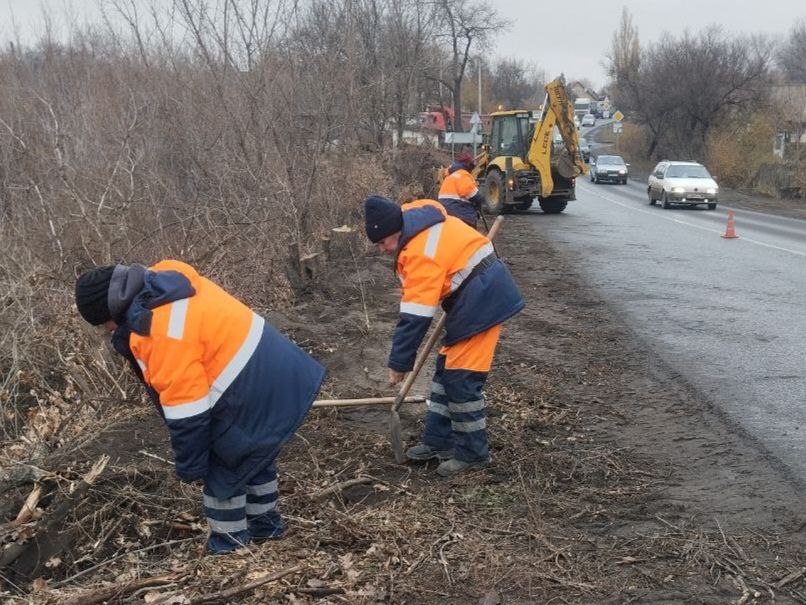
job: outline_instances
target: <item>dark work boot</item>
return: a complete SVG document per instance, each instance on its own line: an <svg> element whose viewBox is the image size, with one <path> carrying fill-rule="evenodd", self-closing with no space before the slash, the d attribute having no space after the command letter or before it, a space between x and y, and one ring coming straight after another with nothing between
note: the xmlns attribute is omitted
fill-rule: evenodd
<svg viewBox="0 0 806 605"><path fill-rule="evenodd" d="M447 477L452 477L470 469L479 468L489 465L491 463L491 459L489 456L488 458L472 462L465 462L452 458L441 463L437 468L437 472L440 476Z"/></svg>
<svg viewBox="0 0 806 605"><path fill-rule="evenodd" d="M409 460L416 461L426 461L434 459L445 460L452 458L453 454L453 450L437 450L425 444L421 443L406 450L406 456Z"/></svg>

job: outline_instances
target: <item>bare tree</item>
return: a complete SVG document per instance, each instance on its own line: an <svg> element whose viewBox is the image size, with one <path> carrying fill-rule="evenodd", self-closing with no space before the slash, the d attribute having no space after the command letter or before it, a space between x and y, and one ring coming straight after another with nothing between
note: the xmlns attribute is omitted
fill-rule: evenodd
<svg viewBox="0 0 806 605"><path fill-rule="evenodd" d="M491 94L495 102L502 104L509 109L525 108L526 101L534 94L534 82L529 79L529 68L523 60L512 58L503 58L493 66L490 84Z"/></svg>
<svg viewBox="0 0 806 605"><path fill-rule="evenodd" d="M472 49L479 53L497 34L509 26L509 22L499 16L496 10L489 3L466 0L436 0L438 29L437 38L447 53L448 57L447 67L448 77L436 76L452 93L455 119L454 130L462 131L461 120L462 108L461 88Z"/></svg>
<svg viewBox="0 0 806 605"><path fill-rule="evenodd" d="M397 140L401 141L407 116L421 109L411 105L418 99L418 81L423 80L419 76L425 71L428 64L428 44L433 32L433 6L421 0L390 0L389 14L384 27L384 57L385 69L391 78L391 94L393 99L395 126L397 130Z"/></svg>
<svg viewBox="0 0 806 605"><path fill-rule="evenodd" d="M618 30L614 36L609 57L608 71L613 80L612 87L616 104L649 131L648 155L652 157L658 153L690 157L702 157L708 133L726 119L763 101L767 95L772 47L767 40L756 37L727 37L716 25L694 35L687 32L680 37L665 34L660 41L641 50L629 13L625 10Z"/></svg>
<svg viewBox="0 0 806 605"><path fill-rule="evenodd" d="M788 38L780 48L777 56L778 64L788 79L793 82L806 83L806 17L795 24L791 30Z"/></svg>
<svg viewBox="0 0 806 605"><path fill-rule="evenodd" d="M608 61L607 65L609 76L615 80L616 85L628 85L637 79L641 61L639 37L637 29L633 24L631 14L625 5L622 10L618 30L612 35L611 48L607 56Z"/></svg>

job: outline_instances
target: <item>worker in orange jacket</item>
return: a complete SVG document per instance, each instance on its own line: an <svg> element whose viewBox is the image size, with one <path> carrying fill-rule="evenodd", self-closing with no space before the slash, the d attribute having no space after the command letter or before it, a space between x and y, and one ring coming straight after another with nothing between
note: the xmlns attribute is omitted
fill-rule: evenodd
<svg viewBox="0 0 806 605"><path fill-rule="evenodd" d="M388 363L390 384L398 384L413 367L418 349L439 306L447 313L444 345L439 352L432 384L422 442L406 451L407 458L417 461L441 459L437 472L443 476L450 476L468 469L489 464L490 458L486 429L486 406L482 390L490 370L502 323L520 311L524 303L508 269L496 256L490 240L457 218L449 215L437 201L417 200L401 207L385 197L371 196L365 202L366 231L368 238L384 252L396 256L396 270L402 284L399 322L395 330Z"/></svg>
<svg viewBox="0 0 806 605"><path fill-rule="evenodd" d="M475 229L477 225L478 216L482 209L482 205L486 203L485 197L479 189L476 181L471 173L475 166L474 158L470 153L462 152L457 156L455 160L447 170L438 194L438 200L445 208L449 215L457 217Z"/></svg>
<svg viewBox="0 0 806 605"><path fill-rule="evenodd" d="M311 406L325 374L322 366L237 299L184 263L167 259L151 267L118 264L92 269L79 276L74 294L79 313L92 325L103 325L112 335L112 346L127 359L138 378L144 382L168 428L175 455L177 473L184 481L204 480L204 508L211 531L207 545L210 553L226 553L254 541L281 537L284 525L277 509L278 492L275 459L282 445L292 436Z"/></svg>

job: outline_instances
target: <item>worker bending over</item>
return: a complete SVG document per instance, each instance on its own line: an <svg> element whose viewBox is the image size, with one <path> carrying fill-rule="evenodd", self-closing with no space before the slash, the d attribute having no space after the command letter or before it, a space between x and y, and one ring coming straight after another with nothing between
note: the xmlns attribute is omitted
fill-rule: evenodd
<svg viewBox="0 0 806 605"><path fill-rule="evenodd" d="M278 491L275 459L282 445L292 436L311 406L325 374L322 366L234 297L181 261L164 260L149 268L136 264L99 267L83 273L77 280L75 294L78 311L91 325L103 325L112 335L113 348L128 360L135 374L146 386L168 428L175 455L176 473L187 483L202 478L204 507L211 531L207 544L209 552L216 554L232 551L252 541L277 538L283 534L283 523L277 508Z"/></svg>
<svg viewBox="0 0 806 605"><path fill-rule="evenodd" d="M477 225L478 216L486 199L479 189L476 181L471 173L475 166L474 158L468 152L461 152L448 169L439 191L438 200L445 208L449 215L457 217L475 229Z"/></svg>
<svg viewBox="0 0 806 605"><path fill-rule="evenodd" d="M422 442L406 451L408 459L422 461L438 458L442 461L436 470L441 476L449 476L490 462L486 429L485 399L482 390L490 369L502 322L519 312L525 304L506 266L496 257L490 240L457 218L449 215L437 201L423 199L399 206L387 198L372 195L365 202L366 234L383 252L395 256L397 273L402 283L402 296L399 321L395 330L388 363L390 384L397 384L412 370L418 349L440 304L447 314L444 345L438 353Z"/></svg>

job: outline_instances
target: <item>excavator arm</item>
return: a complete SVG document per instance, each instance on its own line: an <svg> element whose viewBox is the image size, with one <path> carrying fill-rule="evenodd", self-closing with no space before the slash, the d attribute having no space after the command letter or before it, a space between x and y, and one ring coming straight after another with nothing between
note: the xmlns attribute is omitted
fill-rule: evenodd
<svg viewBox="0 0 806 605"><path fill-rule="evenodd" d="M555 159L555 165L559 174L566 178L572 179L587 173L587 167L581 156L579 148L579 135L573 121L573 106L569 99L562 78L557 78L545 86L546 96L540 118L535 126L527 156L529 162L540 173L542 196L547 198L555 188L551 174L553 135L554 127L558 128L564 143L564 148Z"/></svg>

